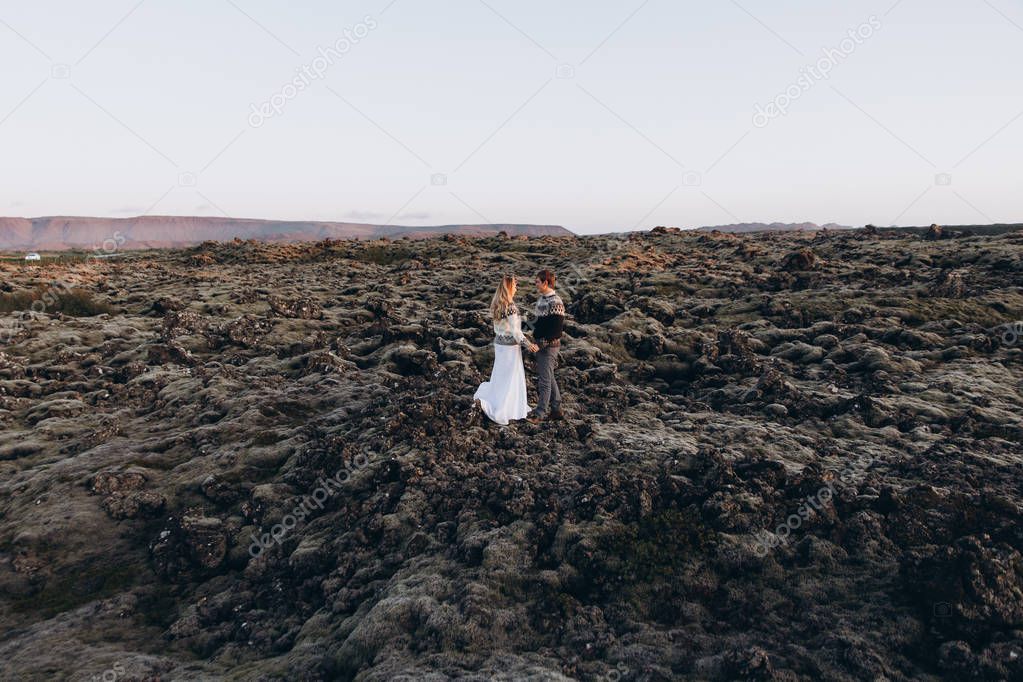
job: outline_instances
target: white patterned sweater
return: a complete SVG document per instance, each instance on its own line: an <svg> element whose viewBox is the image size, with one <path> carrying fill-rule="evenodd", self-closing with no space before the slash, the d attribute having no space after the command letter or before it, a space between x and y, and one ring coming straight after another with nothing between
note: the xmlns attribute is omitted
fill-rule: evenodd
<svg viewBox="0 0 1023 682"><path fill-rule="evenodd" d="M524 347L529 347L530 343L523 333L521 327L521 315L516 305L512 304L506 311L505 316L500 319L494 321L495 343L499 345L520 345Z"/></svg>

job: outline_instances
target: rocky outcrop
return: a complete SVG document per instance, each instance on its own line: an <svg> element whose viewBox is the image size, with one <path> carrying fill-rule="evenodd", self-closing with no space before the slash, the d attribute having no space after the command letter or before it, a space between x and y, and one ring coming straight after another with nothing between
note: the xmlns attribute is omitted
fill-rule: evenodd
<svg viewBox="0 0 1023 682"><path fill-rule="evenodd" d="M46 279L72 279L114 313L33 317L0 353L0 668L10 679L90 678L315 680L478 679L618 680L1011 679L1023 678L1023 528L1019 446L1023 436L1023 352L1011 332L1023 317L1019 238L1013 235L932 240L893 230L747 235L666 230L616 237L449 238L407 242L220 243L83 264L43 264ZM560 272L569 317L557 372L565 398L565 420L499 427L488 422L471 397L492 370L492 327L486 310L497 275L510 271L526 281L542 265ZM0 264L11 292L36 286L36 269Z"/></svg>

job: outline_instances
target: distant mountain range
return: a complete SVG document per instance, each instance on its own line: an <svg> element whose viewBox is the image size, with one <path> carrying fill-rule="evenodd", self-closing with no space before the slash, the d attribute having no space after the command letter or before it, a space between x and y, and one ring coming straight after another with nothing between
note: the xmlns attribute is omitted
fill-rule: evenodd
<svg viewBox="0 0 1023 682"><path fill-rule="evenodd" d="M206 217L143 216L134 218L70 217L0 218L0 249L9 250L54 251L77 249L101 249L107 252L117 249L171 248L194 245L208 240L229 241L236 238L278 242L317 241L325 239L375 239L383 237L420 239L447 234L471 236L494 236L503 231L510 236L572 236L572 232L561 226L545 225L453 225L426 227L414 227L340 222L286 221Z"/></svg>
<svg viewBox="0 0 1023 682"><path fill-rule="evenodd" d="M821 229L837 230L842 229L854 229L848 226L831 223L820 225L811 222L799 223L745 223L716 226L710 226L698 228L699 231L714 231L739 233L773 231L817 231Z"/></svg>

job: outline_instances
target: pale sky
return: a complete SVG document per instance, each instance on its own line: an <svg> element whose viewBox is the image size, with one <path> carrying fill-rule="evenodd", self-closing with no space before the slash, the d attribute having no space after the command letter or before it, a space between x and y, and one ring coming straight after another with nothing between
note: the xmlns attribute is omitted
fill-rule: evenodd
<svg viewBox="0 0 1023 682"><path fill-rule="evenodd" d="M373 0L284 2L265 0L51 0L29 3L4 0L0 4L0 152L0 215L206 215L427 225L481 222L559 224L581 233L761 221L901 224L1023 222L1023 7L1018 0L707 1L669 0ZM268 116L252 113L272 99L278 108ZM786 111L763 108L779 98ZM335 46L329 62L317 51ZM299 78L304 89L284 87Z"/></svg>

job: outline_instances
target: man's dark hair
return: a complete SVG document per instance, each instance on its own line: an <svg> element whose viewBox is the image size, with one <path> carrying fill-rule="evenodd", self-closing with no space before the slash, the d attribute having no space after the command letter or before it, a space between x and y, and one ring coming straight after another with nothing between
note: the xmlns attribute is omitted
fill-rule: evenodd
<svg viewBox="0 0 1023 682"><path fill-rule="evenodd" d="M554 288L556 280L555 274L550 269L542 269L537 275L536 279L541 282L544 282L549 288Z"/></svg>

